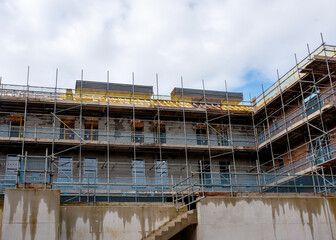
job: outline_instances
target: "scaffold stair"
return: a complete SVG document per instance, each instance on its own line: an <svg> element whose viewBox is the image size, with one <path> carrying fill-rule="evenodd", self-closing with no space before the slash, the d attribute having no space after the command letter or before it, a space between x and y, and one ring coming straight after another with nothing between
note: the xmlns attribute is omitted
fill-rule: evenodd
<svg viewBox="0 0 336 240"><path fill-rule="evenodd" d="M166 223L142 239L145 240L167 240L173 237L180 232L190 226L193 225L197 224L197 213L196 209L195 209L183 213L179 215L174 219Z"/></svg>

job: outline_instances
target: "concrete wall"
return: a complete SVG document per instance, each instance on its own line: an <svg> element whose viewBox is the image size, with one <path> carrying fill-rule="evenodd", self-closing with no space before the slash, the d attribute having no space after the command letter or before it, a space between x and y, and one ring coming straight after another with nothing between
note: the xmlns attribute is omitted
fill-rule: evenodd
<svg viewBox="0 0 336 240"><path fill-rule="evenodd" d="M171 203L99 203L96 207L78 203L59 204L59 192L55 190L37 190L7 189L4 203L3 212L0 216L0 222L2 221L2 239L61 239L72 240L76 239L89 240L122 239L132 240L141 239L168 221L175 218L178 213ZM246 195L246 197L239 196L235 197L213 197L209 196L197 203L198 217L198 225L189 227L173 238L175 240L229 239L233 240L237 239L295 239L299 240L316 239L335 239L336 227L336 197L297 197L280 195L276 197L272 195L258 196ZM0 214L2 209L0 204Z"/></svg>
<svg viewBox="0 0 336 240"><path fill-rule="evenodd" d="M198 218L197 237L193 238L198 240L209 239L215 240L224 239L236 240L247 239L278 239L276 240L285 239L335 239L336 227L335 221L336 217L336 198L260 198L228 197L224 198L208 197L197 203L198 211ZM331 224L334 238L331 237L331 231L329 223Z"/></svg>
<svg viewBox="0 0 336 240"><path fill-rule="evenodd" d="M88 206L85 204L76 203L60 206L59 191L57 190L7 189L5 194L4 209L0 204L0 222L2 226L2 232L1 239L23 239L28 240L33 239L37 240L42 239L61 239L68 240L81 239L85 240L124 239L130 240L141 239L168 221L175 218L178 213L175 207L170 203L98 203L98 206Z"/></svg>
<svg viewBox="0 0 336 240"><path fill-rule="evenodd" d="M177 212L171 203L114 203L99 206L61 206L60 211L60 235L59 239L70 240L78 239L103 240L118 239L136 240L146 236L147 234L161 226L161 225L177 216Z"/></svg>
<svg viewBox="0 0 336 240"><path fill-rule="evenodd" d="M1 228L3 221L3 202L4 201L0 202L0 238L1 240L2 230L2 226Z"/></svg>
<svg viewBox="0 0 336 240"><path fill-rule="evenodd" d="M6 189L5 194L4 207L2 221L2 230L1 239L23 239L28 240L33 239L38 240L51 239L58 239L59 225L59 207L60 201L59 194L59 190L46 190L10 189Z"/></svg>

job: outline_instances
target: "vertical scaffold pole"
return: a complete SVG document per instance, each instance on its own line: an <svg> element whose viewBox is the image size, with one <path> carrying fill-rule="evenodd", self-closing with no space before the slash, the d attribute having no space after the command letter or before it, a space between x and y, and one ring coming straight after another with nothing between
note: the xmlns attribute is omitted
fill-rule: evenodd
<svg viewBox="0 0 336 240"><path fill-rule="evenodd" d="M333 82L331 77L331 73L330 71L328 59L327 52L325 45L325 44L322 33L320 33L321 37L321 39L324 51L326 65L327 67L328 75L330 83L330 84L332 91L334 105L336 101L335 100L335 95L334 91Z"/></svg>
<svg viewBox="0 0 336 240"><path fill-rule="evenodd" d="M110 93L109 84L109 71L107 71L107 86L106 101L107 101L106 116L107 120L106 118L107 125L106 130L107 132L106 136L107 140L107 182L108 186L107 201L110 202L110 147L109 143L110 139L110 124L109 105L109 97Z"/></svg>
<svg viewBox="0 0 336 240"><path fill-rule="evenodd" d="M136 147L135 138L136 140L135 127L135 121L136 117L135 112L135 88L134 81L135 77L134 76L134 72L132 72L132 112L133 118L132 127L132 131L133 137L132 135L133 141L133 156L134 162L133 161L132 163L132 167L138 168L137 163ZM136 188L137 189L137 170L135 169L136 170L131 172L133 173L134 171L134 175ZM138 199L137 196L137 190L136 191L135 199L136 203ZM133 167L133 163L136 165L134 166Z"/></svg>
<svg viewBox="0 0 336 240"><path fill-rule="evenodd" d="M44 174L44 189L48 188L47 187L47 175L48 159L48 148L46 148L45 159Z"/></svg>
<svg viewBox="0 0 336 240"><path fill-rule="evenodd" d="M157 117L158 115L157 130L158 136L156 136L157 140L157 142L159 145L159 154L160 164L159 162L160 170L160 181L162 185L161 192L162 202L164 202L163 189L164 191L162 172L163 165L162 154L162 149L161 142L162 144L161 133L161 128L160 111L159 92L159 79L158 74L156 74L156 78L157 96ZM155 168L159 167L156 164ZM153 169L156 171L157 171L157 169Z"/></svg>
<svg viewBox="0 0 336 240"><path fill-rule="evenodd" d="M212 165L212 164L211 143L210 140L209 124L208 117L207 102L205 90L204 80L202 78L203 95L204 104L205 108L205 118L206 124L207 138L208 154L209 160L209 164L210 176L211 176L210 180L211 186L213 183Z"/></svg>
<svg viewBox="0 0 336 240"><path fill-rule="evenodd" d="M79 168L79 182L82 183L82 146L82 111L83 105L82 107L83 101L83 83L84 73L82 69L81 72L81 76L80 93L80 108L79 125L79 134L80 138L79 153L78 165L77 165ZM81 194L79 194L79 201L81 201ZM88 177L87 181L89 182L89 177L87 176ZM82 187L82 184L81 185Z"/></svg>
<svg viewBox="0 0 336 240"><path fill-rule="evenodd" d="M267 127L268 134L270 147L272 160L274 175L274 176L276 179L276 187L278 193L278 188L277 183L278 179L276 171L276 167L273 150L272 141L270 130L268 115L266 104L266 99L264 89L262 84L262 93L264 101L264 107L266 119ZM265 140L266 142L266 139Z"/></svg>
<svg viewBox="0 0 336 240"><path fill-rule="evenodd" d="M185 108L184 90L183 79L182 75L181 77L181 88L182 100L182 104L183 108L182 109L183 117L183 121L184 137L185 155L185 161L186 167L185 165L186 171L186 177L189 184L189 173L188 168L189 170L188 155L187 137L186 126Z"/></svg>
<svg viewBox="0 0 336 240"><path fill-rule="evenodd" d="M250 101L252 104L252 108L251 114L253 127L254 133L255 142L256 150L256 154L257 158L256 161L257 173L257 177L259 189L260 192L262 192L262 183L260 177L260 166L259 149L258 132L255 125L254 114L253 104L252 102L251 95L250 96Z"/></svg>
<svg viewBox="0 0 336 240"><path fill-rule="evenodd" d="M26 184L26 177L27 167L28 155L27 151L25 151L24 160L24 172L23 176L24 174L23 179L23 187L25 190Z"/></svg>
<svg viewBox="0 0 336 240"><path fill-rule="evenodd" d="M24 116L23 131L22 146L21 153L21 157L19 158L19 162L17 168L18 172L17 179L17 184L19 181L20 175L20 171L22 159L24 155L25 151L24 152L25 146L25 141L26 129L27 113L28 103L29 87L30 69L30 68L28 65L27 72L26 92L25 105ZM21 138L21 134L19 130L19 138ZM25 163L26 161L26 155L25 157ZM25 187L25 183L24 181L24 185ZM25 176L25 173L24 174Z"/></svg>
<svg viewBox="0 0 336 240"><path fill-rule="evenodd" d="M286 133L287 145L288 145L287 149L289 153L290 159L289 163L291 171L293 172L294 176L295 193L296 192L297 192L296 180L295 173L295 168L293 167L293 163L292 152L290 143L288 130L287 123L286 113L285 110L282 90L280 80L279 72L277 69L277 76L279 84L280 97L281 103L282 114L285 127Z"/></svg>
<svg viewBox="0 0 336 240"><path fill-rule="evenodd" d="M235 177L235 184L237 184L237 173L235 157L234 145L232 128L230 110L230 105L228 95L227 83L225 79L225 86L226 96L226 100L228 112L228 117L230 133L231 145L232 151L233 169Z"/></svg>
<svg viewBox="0 0 336 240"><path fill-rule="evenodd" d="M320 96L318 95L317 101L321 123L323 133L325 133L325 127L323 119L321 107L322 107L321 100ZM315 89L316 93L317 94L318 94L317 89L318 91L317 82L315 78L315 74L313 69L312 68L311 72L313 79L313 88ZM316 189L315 177L314 176L313 166L310 162L311 174L312 172L312 177L314 192L315 193L317 192ZM309 46L309 44L307 44L307 48L310 60L312 60L311 54Z"/></svg>
<svg viewBox="0 0 336 240"><path fill-rule="evenodd" d="M57 102L57 93L58 75L58 69L56 69L55 83L54 96L54 105L53 124L52 141L52 151L50 165L50 181L51 189L53 186L53 180L54 165L53 167L55 160L54 156L55 146L55 136L56 120ZM73 181L73 179L70 180Z"/></svg>
<svg viewBox="0 0 336 240"><path fill-rule="evenodd" d="M302 83L301 79L299 75L299 68L296 54L294 54L296 65L297 72L298 76L299 85L300 87L301 101L303 111L303 115L304 115L307 128L309 140L309 143L311 147L311 152L313 156L314 159L312 163L311 161L310 163L312 167L311 169L313 169L313 164L316 163L316 158L314 153L313 152L313 146L310 129L308 116L306 110L305 99L303 90ZM312 171L312 173L314 179L314 174ZM314 190L315 192L315 187Z"/></svg>

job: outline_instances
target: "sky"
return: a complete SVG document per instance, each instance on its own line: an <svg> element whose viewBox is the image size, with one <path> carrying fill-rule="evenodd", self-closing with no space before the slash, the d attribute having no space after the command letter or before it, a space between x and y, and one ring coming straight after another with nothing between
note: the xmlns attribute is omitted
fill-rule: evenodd
<svg viewBox="0 0 336 240"><path fill-rule="evenodd" d="M295 65L294 53L301 60L308 55L307 43L312 51L322 43L320 33L327 44L336 45L335 0L195 0L41 0L0 0L0 75L4 84L25 84L28 65L30 69L29 85L55 87L55 70L59 69L58 86L64 88L74 88L76 79L80 79L83 68L83 79L106 82L109 70L110 82L125 83L132 83L132 72L134 72L134 84L153 85L156 93L156 74L158 74L159 94L168 95L174 87L180 87L182 78L184 87L202 89L202 79L207 90L225 90L227 82L227 91L243 92L246 100L261 93L261 84L266 88L277 80L277 68L281 76Z"/></svg>

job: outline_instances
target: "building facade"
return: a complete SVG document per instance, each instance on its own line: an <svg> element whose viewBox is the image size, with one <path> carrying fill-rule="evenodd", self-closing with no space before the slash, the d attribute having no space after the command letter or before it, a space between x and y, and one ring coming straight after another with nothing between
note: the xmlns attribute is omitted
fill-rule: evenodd
<svg viewBox="0 0 336 240"><path fill-rule="evenodd" d="M334 173L336 120L335 114L336 47L322 44L260 95L249 102L243 101L243 94L224 91L199 90L177 87L172 90L170 96L160 96L154 93L152 86L110 83L109 78L104 82L77 80L74 89L64 89L57 87L49 88L28 85L24 86L1 84L0 103L0 172L2 189L18 187L26 188L38 186L60 190L63 201L170 201L190 203L207 192L294 192L334 192Z"/></svg>

